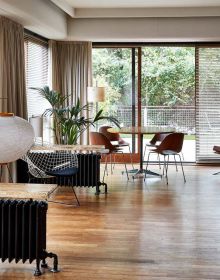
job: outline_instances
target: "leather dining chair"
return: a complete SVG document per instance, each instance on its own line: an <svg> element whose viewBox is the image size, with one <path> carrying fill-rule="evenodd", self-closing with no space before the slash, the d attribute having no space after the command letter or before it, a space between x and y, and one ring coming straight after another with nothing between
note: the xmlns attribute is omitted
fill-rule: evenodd
<svg viewBox="0 0 220 280"><path fill-rule="evenodd" d="M158 147L159 144L163 141L166 136L170 134L170 132L168 133L158 133L154 134L153 138L147 143L145 144L144 155L143 157L145 158L145 156L147 148L153 148ZM160 167L161 169L160 160L160 155L158 154L159 169Z"/></svg>
<svg viewBox="0 0 220 280"><path fill-rule="evenodd" d="M131 147L130 149L130 144L127 142L122 138L121 138L119 133L112 133L107 130L113 127L109 126L103 126L99 128L99 132L106 136L110 142L116 142L111 144L114 145L112 146L119 148L121 148L128 147L130 155L130 159L133 170L134 168L132 158Z"/></svg>
<svg viewBox="0 0 220 280"><path fill-rule="evenodd" d="M179 156L179 160L181 165L184 182L186 182L185 176L184 172L181 158L180 154L182 150L183 142L184 138L184 134L182 133L169 133L160 144L153 149L150 150L147 161L146 170L147 170L149 162L150 155L153 153L164 156L164 165L165 175L168 185L168 176L167 174L168 170L169 158L170 156L174 156L175 164L176 162L176 156ZM145 180L146 178L146 173L145 175Z"/></svg>
<svg viewBox="0 0 220 280"><path fill-rule="evenodd" d="M90 132L90 144L93 145L102 145L106 147L104 148L108 150L107 154L106 152L105 166L103 178L103 182L104 180L105 174L107 171L107 156L110 156L111 166L111 172L112 170L112 159L111 157L112 155L121 153L123 156L123 160L124 158L124 154L121 148L117 146L112 145L110 141L106 136L99 132ZM124 159L125 171L126 169L127 179L129 180L127 168L125 160Z"/></svg>

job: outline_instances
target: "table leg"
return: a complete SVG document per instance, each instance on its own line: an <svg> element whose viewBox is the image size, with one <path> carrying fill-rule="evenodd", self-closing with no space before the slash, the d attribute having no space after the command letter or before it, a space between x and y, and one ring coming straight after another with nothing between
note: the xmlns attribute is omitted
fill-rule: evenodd
<svg viewBox="0 0 220 280"><path fill-rule="evenodd" d="M144 134L140 134L140 166L139 170L136 170L136 172L133 176L133 180L134 179L136 175L141 174L145 174L145 173L150 175L157 176L161 177L161 175L155 172L151 171L147 169L148 170L143 169L143 160L144 162L143 155L143 138Z"/></svg>
<svg viewBox="0 0 220 280"><path fill-rule="evenodd" d="M140 155L139 160L140 162L139 169L137 169L129 170L128 173L132 173L133 175L133 179L134 179L136 175L142 174L146 174L145 173L150 175L157 176L161 177L161 175L155 172L149 170L145 170L143 167L143 160L144 162L143 155L143 140L144 134L141 133L140 136Z"/></svg>
<svg viewBox="0 0 220 280"><path fill-rule="evenodd" d="M140 170L143 170L143 134L140 134Z"/></svg>

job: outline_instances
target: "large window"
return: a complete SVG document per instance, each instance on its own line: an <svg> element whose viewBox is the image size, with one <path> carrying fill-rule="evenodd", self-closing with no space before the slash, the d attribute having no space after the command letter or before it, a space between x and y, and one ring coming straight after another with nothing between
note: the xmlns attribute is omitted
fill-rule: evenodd
<svg viewBox="0 0 220 280"><path fill-rule="evenodd" d="M195 47L179 46L164 46L104 47L93 47L93 82L106 87L107 95L105 102L98 106L102 106L106 114L114 115L120 122L122 126L135 126L140 125L145 126L149 125L164 126L173 126L175 130L185 132L184 151L185 161L195 161ZM138 149L138 142L127 135L123 135L127 141L133 144L133 152L137 153L141 149ZM144 144L148 142L152 135L145 135L144 140Z"/></svg>
<svg viewBox="0 0 220 280"><path fill-rule="evenodd" d="M195 47L171 46L147 46L142 48L141 95L141 106L142 110L141 114L142 118L142 125L155 125L160 126L167 125L172 127L177 131L183 132L185 135L183 148L184 160L188 162L195 162Z"/></svg>
<svg viewBox="0 0 220 280"><path fill-rule="evenodd" d="M133 126L137 125L137 99L136 90L137 80L136 82L137 74L137 50L134 48L101 48L97 49L93 49L93 84L97 84L105 87L105 101L97 104L99 108L102 108L105 115L116 117L119 121L121 126ZM137 144L135 140L135 136L123 135L123 138L130 138L126 140L132 141L132 151L137 152ZM105 123L100 122L99 127Z"/></svg>
<svg viewBox="0 0 220 280"><path fill-rule="evenodd" d="M25 41L24 45L25 49L25 59L26 81L27 104L28 114L28 118L35 116L42 116L46 109L50 108L50 105L48 101L41 97L37 91L31 88L38 88L43 87L48 84L48 42L44 41L29 35L25 35ZM51 117L43 117L43 133L41 141L43 140L47 142L51 142L53 138L53 135L51 127Z"/></svg>
<svg viewBox="0 0 220 280"><path fill-rule="evenodd" d="M208 162L219 161L219 155L213 152L213 145L220 145L220 47L198 47L197 50L196 61L197 59L196 84L196 129L196 146L197 162Z"/></svg>
<svg viewBox="0 0 220 280"><path fill-rule="evenodd" d="M25 35L25 58L26 80L27 103L28 111L28 117L39 115L41 115L49 106L48 102L44 99L40 97L36 90L30 89L33 87L42 87L48 84L48 43L28 35Z"/></svg>

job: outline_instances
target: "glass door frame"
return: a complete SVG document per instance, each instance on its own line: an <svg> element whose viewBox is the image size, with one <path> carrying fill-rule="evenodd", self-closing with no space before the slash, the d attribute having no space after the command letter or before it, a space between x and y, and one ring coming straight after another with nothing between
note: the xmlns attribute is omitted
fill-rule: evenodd
<svg viewBox="0 0 220 280"><path fill-rule="evenodd" d="M142 47L159 47L157 46L164 47L194 47L195 49L200 46L207 45L213 46L218 45L219 47L219 42L204 43L202 42L198 43L194 42L176 42L172 43L168 42L154 43L117 43L109 42L105 43L101 42L95 42L92 44L93 48L131 48L132 50L132 61L132 114L132 125L136 124L135 123L136 113L136 105L135 103L137 95L137 125L141 127L141 120L142 116L141 107L141 87L142 57ZM140 136L138 136L138 146L137 153L132 153L132 161L135 163L139 162L140 144ZM138 54L137 57L137 72L138 70L137 77L137 88L136 86L135 59L135 54L136 50ZM135 135L132 138L132 152L133 152L135 145L136 145L135 140ZM126 162L130 163L130 155L125 153L125 158ZM117 155L116 162L122 162L123 160L121 155ZM196 71L197 65L195 62L195 78L196 76ZM195 105L195 111L196 109L196 103ZM196 88L196 82L195 85ZM195 59L196 61L196 56Z"/></svg>

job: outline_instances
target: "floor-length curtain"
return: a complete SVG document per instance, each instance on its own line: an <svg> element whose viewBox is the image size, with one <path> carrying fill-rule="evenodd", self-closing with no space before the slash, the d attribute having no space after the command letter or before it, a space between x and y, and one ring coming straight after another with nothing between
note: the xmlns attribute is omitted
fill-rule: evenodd
<svg viewBox="0 0 220 280"><path fill-rule="evenodd" d="M23 118L27 117L26 93L25 86L25 77L24 54L24 42L23 27L19 24L9 19L4 17L0 17L0 112L11 112L15 115ZM13 172L14 175L17 172ZM12 169L15 171L15 168Z"/></svg>
<svg viewBox="0 0 220 280"><path fill-rule="evenodd" d="M4 17L0 17L0 98L5 98L0 101L1 105L0 109L1 109L7 112L13 112L17 116L24 118L28 117L27 116L27 109L26 100L25 81L24 46L24 36L23 27L19 24L12 21Z"/></svg>
<svg viewBox="0 0 220 280"><path fill-rule="evenodd" d="M85 105L87 102L87 86L91 86L92 72L92 54L92 46L91 42L82 42L50 41L49 45L51 54L51 67L52 88L59 92L63 95L68 97L66 102L68 106L74 105L79 97L81 105ZM84 144L88 143L88 132L83 135L80 142Z"/></svg>

